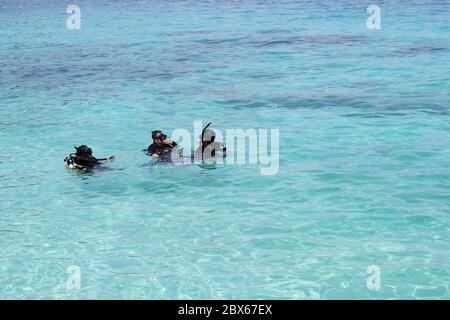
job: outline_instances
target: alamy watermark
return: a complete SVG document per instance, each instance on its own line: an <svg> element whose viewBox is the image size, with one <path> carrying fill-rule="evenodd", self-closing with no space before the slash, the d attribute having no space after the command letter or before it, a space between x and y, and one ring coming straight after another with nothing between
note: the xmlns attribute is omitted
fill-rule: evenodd
<svg viewBox="0 0 450 320"><path fill-rule="evenodd" d="M245 129L231 128L227 128L224 132L215 128L208 129L208 133L204 136L203 124L202 121L194 121L194 125L193 136L190 130L181 128L174 130L171 135L171 140L177 142L183 151L181 158L177 156L175 149L172 153L172 158L177 159L181 159L183 163L190 161L213 161L214 163L237 164L252 164L259 165L261 175L274 175L278 173L279 169L279 129L255 129L251 128ZM202 147L202 141L208 140L205 147ZM192 149L193 151L192 155L188 155ZM206 137L211 134L214 138Z"/></svg>
<svg viewBox="0 0 450 320"><path fill-rule="evenodd" d="M370 5L367 9L367 14L371 15L367 18L366 24L367 26L367 29L372 30L377 30L381 29L381 10L379 6L375 5Z"/></svg>
<svg viewBox="0 0 450 320"><path fill-rule="evenodd" d="M66 281L66 290L70 291L73 290L79 290L81 287L81 272L80 267L75 265L72 265L67 268L67 272L69 275Z"/></svg>
<svg viewBox="0 0 450 320"><path fill-rule="evenodd" d="M81 10L79 6L73 4L67 6L66 13L70 15L67 17L66 23L67 29L72 30L77 30L81 29ZM381 29L381 10L379 6L373 4L367 7L367 12L370 16L367 18L366 23L367 29L372 30L377 30Z"/></svg>
<svg viewBox="0 0 450 320"><path fill-rule="evenodd" d="M68 30L75 30L73 29L79 30L81 27L81 10L79 6L77 5L69 5L67 8L66 13L70 15L69 16L66 21L66 25Z"/></svg>
<svg viewBox="0 0 450 320"><path fill-rule="evenodd" d="M371 290L379 290L381 287L381 270L379 266L375 265L371 265L367 267L366 273L369 274L366 284L368 289Z"/></svg>

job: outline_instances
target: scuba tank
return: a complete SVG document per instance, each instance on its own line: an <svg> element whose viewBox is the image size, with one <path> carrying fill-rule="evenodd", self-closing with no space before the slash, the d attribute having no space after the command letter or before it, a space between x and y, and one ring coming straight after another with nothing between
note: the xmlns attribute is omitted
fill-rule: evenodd
<svg viewBox="0 0 450 320"><path fill-rule="evenodd" d="M70 154L69 155L65 157L64 161L69 168L75 168L75 161L76 155L72 153Z"/></svg>

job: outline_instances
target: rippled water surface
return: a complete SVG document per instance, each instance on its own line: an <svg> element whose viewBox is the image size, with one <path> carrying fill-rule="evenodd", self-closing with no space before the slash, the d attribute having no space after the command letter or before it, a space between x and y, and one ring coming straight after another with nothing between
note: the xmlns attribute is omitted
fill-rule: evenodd
<svg viewBox="0 0 450 320"><path fill-rule="evenodd" d="M108 4L101 1L77 1L81 9L81 30L66 30L66 4L49 1L0 1L0 298L151 298L228 298L309 299L450 298L450 44L449 1L381 1L382 30L367 30L367 1L146 1L124 1ZM258 165L149 165L149 160L140 150L148 145L152 128L170 132L180 127L192 131L194 120L212 121L216 128L278 128L280 132L280 165L278 175L261 176ZM64 155L85 142L100 156L115 154L118 158L106 170L83 174L63 168ZM68 267L74 265L81 269L81 289L67 290ZM369 290L366 284L370 264L380 267L381 289Z"/></svg>

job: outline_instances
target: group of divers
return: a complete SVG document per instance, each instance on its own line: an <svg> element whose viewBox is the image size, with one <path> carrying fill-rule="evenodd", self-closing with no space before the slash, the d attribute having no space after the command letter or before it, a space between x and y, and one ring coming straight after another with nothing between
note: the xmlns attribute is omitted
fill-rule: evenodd
<svg viewBox="0 0 450 320"><path fill-rule="evenodd" d="M178 144L170 139L160 130L156 130L151 133L152 143L144 151L150 156L161 161L172 161L174 155L182 157L182 150ZM203 130L200 136L199 146L191 155L190 160L201 160L202 162L206 159L216 159L216 157L226 157L226 147L220 142L215 141L216 135L215 131L208 128L211 123L209 123ZM94 158L92 149L86 145L82 145L75 148L76 152L68 155L64 160L67 167L75 169L88 170L99 166L106 161L111 161L115 159L115 156L111 156L106 158Z"/></svg>

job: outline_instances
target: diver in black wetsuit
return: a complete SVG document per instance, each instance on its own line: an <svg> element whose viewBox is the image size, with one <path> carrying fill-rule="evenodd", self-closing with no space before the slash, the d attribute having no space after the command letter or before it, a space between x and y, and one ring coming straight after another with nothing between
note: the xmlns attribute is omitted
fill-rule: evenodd
<svg viewBox="0 0 450 320"><path fill-rule="evenodd" d="M195 150L194 157L197 159L212 159L216 157L225 157L227 148L220 142L215 141L216 137L216 134L214 130L208 129L206 127L200 136L199 147Z"/></svg>
<svg viewBox="0 0 450 320"><path fill-rule="evenodd" d="M92 154L92 149L85 145L78 146L80 147L75 147L77 153L68 155L64 160L69 168L87 169L91 169L98 165L100 165L102 161L110 161L115 159L114 155L107 158L96 159Z"/></svg>
<svg viewBox="0 0 450 320"><path fill-rule="evenodd" d="M173 150L178 150L178 144L168 139L166 134L159 130L155 130L157 131L152 131L152 138L153 142L147 149L147 154L153 157L162 158L169 158Z"/></svg>

